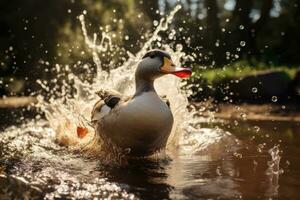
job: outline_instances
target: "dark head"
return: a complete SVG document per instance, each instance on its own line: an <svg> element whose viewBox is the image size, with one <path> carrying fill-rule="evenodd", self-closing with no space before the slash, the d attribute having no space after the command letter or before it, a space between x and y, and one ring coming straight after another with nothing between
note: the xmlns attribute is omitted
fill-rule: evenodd
<svg viewBox="0 0 300 200"><path fill-rule="evenodd" d="M172 74L177 76L181 78L186 78L190 76L192 72L191 71L191 70L187 68L177 67L175 65L172 61L171 57L167 52L160 50L151 50L144 55L138 66L136 70L136 79L140 79L146 81L152 81L157 78L167 74Z"/></svg>

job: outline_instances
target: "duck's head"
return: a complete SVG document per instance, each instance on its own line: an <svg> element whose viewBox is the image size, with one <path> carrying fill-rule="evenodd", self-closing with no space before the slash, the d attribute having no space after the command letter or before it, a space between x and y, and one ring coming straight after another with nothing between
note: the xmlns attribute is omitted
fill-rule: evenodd
<svg viewBox="0 0 300 200"><path fill-rule="evenodd" d="M172 61L170 54L164 51L160 50L151 50L144 55L138 66L136 70L136 78L138 79L142 79L148 81L152 81L157 78L167 74L172 74L176 76L181 78L185 78L189 77L192 73L192 71L188 68L179 67L175 65Z"/></svg>

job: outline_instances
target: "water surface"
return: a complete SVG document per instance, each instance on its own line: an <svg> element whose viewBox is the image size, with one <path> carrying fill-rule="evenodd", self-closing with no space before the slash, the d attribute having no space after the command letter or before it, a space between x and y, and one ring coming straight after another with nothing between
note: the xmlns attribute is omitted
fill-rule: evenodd
<svg viewBox="0 0 300 200"><path fill-rule="evenodd" d="M299 123L260 122L239 122L238 126L234 126L235 122L231 121L213 124L202 123L198 133L194 133L193 138L199 141L193 143L191 139L189 144L182 143L178 151L166 157L135 159L129 159L127 164L115 165L105 164L96 159L87 159L70 151L64 147L60 147L54 142L55 134L44 119L37 122L28 122L18 128L12 127L8 128L1 134L0 163L1 167L0 186L1 199L10 199L14 197L18 199L30 198L63 199L89 199L93 197L112 197L116 199L216 199L296 199L300 198L298 190L300 186L300 150ZM269 151L276 144L280 144L279 149L281 158L279 168L283 172L275 173L270 173L270 162L272 158ZM196 143L198 151L189 154Z"/></svg>

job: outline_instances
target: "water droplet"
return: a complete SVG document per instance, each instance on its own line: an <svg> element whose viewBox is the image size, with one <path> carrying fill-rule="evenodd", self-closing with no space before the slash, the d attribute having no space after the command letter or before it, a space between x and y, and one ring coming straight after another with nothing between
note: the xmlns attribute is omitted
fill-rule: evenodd
<svg viewBox="0 0 300 200"><path fill-rule="evenodd" d="M178 51L182 51L183 47L181 44L177 44L176 47L177 52Z"/></svg>
<svg viewBox="0 0 300 200"><path fill-rule="evenodd" d="M253 87L252 90L253 93L257 93L258 91L259 90L255 87Z"/></svg>
<svg viewBox="0 0 300 200"><path fill-rule="evenodd" d="M216 174L219 176L221 176L222 175L219 165L216 170Z"/></svg>
<svg viewBox="0 0 300 200"><path fill-rule="evenodd" d="M206 110L206 107L205 106L201 106L199 109L200 112L202 112Z"/></svg>
<svg viewBox="0 0 300 200"><path fill-rule="evenodd" d="M234 120L234 125L237 126L239 124L237 120Z"/></svg>
<svg viewBox="0 0 300 200"><path fill-rule="evenodd" d="M240 30L243 30L244 28L243 24L242 26L241 24L239 27Z"/></svg>
<svg viewBox="0 0 300 200"><path fill-rule="evenodd" d="M242 158L243 157L241 153L239 153L236 152L232 154L237 158Z"/></svg>
<svg viewBox="0 0 300 200"><path fill-rule="evenodd" d="M203 30L203 27L201 26L200 25L199 30Z"/></svg>
<svg viewBox="0 0 300 200"><path fill-rule="evenodd" d="M246 120L247 118L247 114L243 113L240 114L240 115L243 120Z"/></svg>
<svg viewBox="0 0 300 200"><path fill-rule="evenodd" d="M124 39L127 40L129 40L129 36L127 35L125 35Z"/></svg>
<svg viewBox="0 0 300 200"><path fill-rule="evenodd" d="M240 47L241 45L242 47L246 45L246 42L245 41L241 41L240 43Z"/></svg>
<svg viewBox="0 0 300 200"><path fill-rule="evenodd" d="M254 126L254 128L253 126L254 130L256 133L259 132L260 128L259 126Z"/></svg>
<svg viewBox="0 0 300 200"><path fill-rule="evenodd" d="M273 101L271 102L277 102L278 100L277 96L272 96L271 100Z"/></svg>
<svg viewBox="0 0 300 200"><path fill-rule="evenodd" d="M158 26L159 22L156 20L154 20L153 23L154 26Z"/></svg>

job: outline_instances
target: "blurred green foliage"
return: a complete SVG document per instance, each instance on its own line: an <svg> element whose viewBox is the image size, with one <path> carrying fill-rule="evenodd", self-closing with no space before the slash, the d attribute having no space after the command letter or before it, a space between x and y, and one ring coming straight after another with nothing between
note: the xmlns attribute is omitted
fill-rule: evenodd
<svg viewBox="0 0 300 200"><path fill-rule="evenodd" d="M87 28L89 33L99 33L97 38L101 38L101 32L105 32L111 36L113 45L109 52L100 56L104 68L118 67L128 56L125 51L136 53L151 34L154 28L153 21L161 19L161 15L169 13L177 3L184 5L182 10L175 16L174 23L168 32L162 34L162 42L169 43L172 47L182 43L184 51L195 58L194 62L188 64L193 66L197 70L200 65L219 67L218 71L222 71L222 67L241 59L250 62L254 58L260 62L266 63L266 66L289 65L299 66L300 38L300 21L299 2L295 0L188 0L181 1L169 0L155 0L151 1L131 0L126 1L116 0L109 1L101 0L53 0L49 1L33 0L12 0L0 2L0 95L27 95L38 88L36 79L50 80L56 77L58 65L68 65L74 73L83 74L85 78L90 79L94 74L88 74L75 66L85 64L90 68L95 69L90 52L85 45L78 16L86 11ZM171 39L167 36L172 30L176 31L176 39ZM251 71L256 65L249 65L243 72ZM235 65L225 70L228 74L232 73ZM207 74L214 74L219 72L208 71ZM11 84L18 81L16 88Z"/></svg>
<svg viewBox="0 0 300 200"><path fill-rule="evenodd" d="M252 75L256 75L262 73L279 71L284 72L289 76L291 80L294 79L296 72L300 69L298 68L297 70L297 66L284 66L266 65L265 63L261 62L256 62L254 63L258 63L254 65L245 60L241 60L243 61L238 61L220 68L208 69L202 70L198 70L193 73L193 80L204 79L208 84L212 84L214 82L218 82L227 79L238 79L245 76Z"/></svg>

